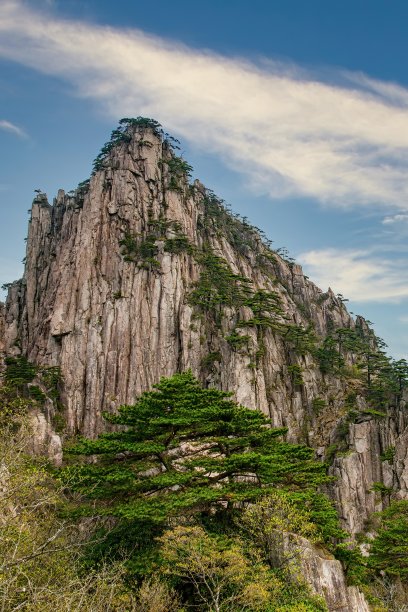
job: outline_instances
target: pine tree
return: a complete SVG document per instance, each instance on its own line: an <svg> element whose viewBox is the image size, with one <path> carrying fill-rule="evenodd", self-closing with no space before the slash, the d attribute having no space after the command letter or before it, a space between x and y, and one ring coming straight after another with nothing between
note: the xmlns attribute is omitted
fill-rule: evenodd
<svg viewBox="0 0 408 612"><path fill-rule="evenodd" d="M215 508L227 511L241 502L253 501L278 487L296 491L315 488L327 479L324 465L313 460L313 450L303 445L290 444L282 440L287 429L273 429L269 419L261 413L238 405L230 398L231 394L214 389L203 389L191 373L187 372L162 379L152 391L143 393L134 405L121 407L116 415L104 414L107 421L123 427L119 431L103 434L96 440L84 439L68 450L71 454L100 456L96 463L76 465L66 468L64 474L72 486L93 500L88 512L98 512L128 520L149 521L163 524L170 516L190 515Z"/></svg>
<svg viewBox="0 0 408 612"><path fill-rule="evenodd" d="M377 572L386 574L391 577L399 577L404 583L408 583L408 500L401 500L392 503L389 508L378 514L380 522L380 526L377 534L370 546L369 566Z"/></svg>

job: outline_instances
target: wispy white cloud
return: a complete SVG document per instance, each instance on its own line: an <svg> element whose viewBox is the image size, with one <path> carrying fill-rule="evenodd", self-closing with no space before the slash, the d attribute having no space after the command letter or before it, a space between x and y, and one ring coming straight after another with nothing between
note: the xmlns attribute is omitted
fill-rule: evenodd
<svg viewBox="0 0 408 612"><path fill-rule="evenodd" d="M0 120L0 130L6 131L16 135L21 138L26 138L27 136L26 132L21 128L13 123L6 120Z"/></svg>
<svg viewBox="0 0 408 612"><path fill-rule="evenodd" d="M320 286L324 288L331 287L335 292L339 292L355 302L382 302L397 303L408 298L408 270L405 259L389 259L379 252L364 250L347 250L331 248L329 249L313 250L300 254L298 260L303 266L307 274Z"/></svg>
<svg viewBox="0 0 408 612"><path fill-rule="evenodd" d="M396 214L387 216L382 220L382 224L385 225L390 225L404 223L405 225L408 221L408 213L400 213Z"/></svg>
<svg viewBox="0 0 408 612"><path fill-rule="evenodd" d="M327 205L349 207L360 205L392 206L393 210L408 211L408 91L398 85L379 82L361 74L337 73L329 81L295 66L263 60L257 64L196 50L133 30L117 29L81 22L69 21L31 10L19 0L3 0L0 7L0 56L69 81L79 95L94 99L113 117L139 114L152 116L160 120L168 130L220 156L227 164L244 173L255 188L276 197L299 195L317 198Z"/></svg>
<svg viewBox="0 0 408 612"><path fill-rule="evenodd" d="M398 318L399 321L405 324L408 324L408 315L403 315Z"/></svg>

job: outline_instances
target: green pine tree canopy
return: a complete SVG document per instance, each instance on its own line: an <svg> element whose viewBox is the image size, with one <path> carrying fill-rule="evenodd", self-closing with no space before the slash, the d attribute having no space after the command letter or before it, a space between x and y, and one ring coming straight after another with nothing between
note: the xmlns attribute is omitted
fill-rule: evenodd
<svg viewBox="0 0 408 612"><path fill-rule="evenodd" d="M239 406L231 399L231 394L214 389L204 389L189 371L162 379L151 391L143 393L134 405L120 407L118 413L104 415L109 422L122 427L117 432L101 434L97 440L84 439L66 451L76 455L99 455L97 462L70 466L64 470L64 476L73 488L84 494L90 501L88 512L94 512L93 507L98 504L98 513L130 520L161 522L172 516L187 515L207 511L213 508L223 509L236 507L237 503L253 501L266 494L269 490L284 489L296 492L316 491L318 485L327 481L325 465L313 460L313 450L303 445L290 444L284 441L285 428L272 428L270 419L258 411Z"/></svg>
<svg viewBox="0 0 408 612"><path fill-rule="evenodd" d="M408 584L408 500L399 500L393 502L390 506L377 515L380 521L377 535L371 543L370 550L369 566L378 572L382 572L391 577L398 577Z"/></svg>

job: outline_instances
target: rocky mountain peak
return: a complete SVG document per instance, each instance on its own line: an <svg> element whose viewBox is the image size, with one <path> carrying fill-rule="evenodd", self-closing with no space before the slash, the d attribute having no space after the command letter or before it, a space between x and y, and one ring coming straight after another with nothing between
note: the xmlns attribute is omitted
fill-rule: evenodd
<svg viewBox="0 0 408 612"><path fill-rule="evenodd" d="M56 454L56 422L61 436L80 433L93 438L107 427L101 414L133 400L164 376L190 368L203 384L232 392L240 403L268 414L275 426L288 427L288 440L308 443L315 448L318 456L330 462L337 479L331 490L344 524L352 534L363 530L365 519L386 502L372 487L377 481L404 498L408 493L407 426L404 393L395 395L383 387L381 399L373 400L369 350L377 350L374 334L363 318L350 316L340 295L318 289L287 254L274 250L262 232L226 209L222 201L197 180L191 182L191 167L177 152L177 145L154 120L141 118L123 120L96 158L92 176L67 194L61 189L51 206L43 192L37 193L31 208L24 277L10 286L6 305L0 305L0 349L5 356L24 357L37 366L59 368L63 382L59 407L50 403L41 422L42 440Z"/></svg>
<svg viewBox="0 0 408 612"><path fill-rule="evenodd" d="M61 461L61 440L79 433L93 438L108 427L102 412L113 412L122 404L129 404L164 376L191 369L204 385L232 392L237 402L268 414L275 426L288 428L287 441L306 443L315 448L317 457L328 462L334 479L331 491L344 526L352 536L364 530L367 517L387 504L387 492L403 499L408 493L406 386L408 371L402 362L391 362L366 320L349 315L342 296L317 288L287 254L274 249L262 231L228 210L222 201L198 180L191 182L192 167L178 153L177 145L152 118L122 119L95 160L92 176L68 193L61 189L50 206L46 194L38 189L31 208L24 278L9 285L6 304L0 304L0 353L11 363L31 364L29 386L38 404L33 416L37 433L34 446ZM367 610L367 603L357 589L347 589L338 562L326 559L311 549L305 557L305 571L317 591L325 594L330 610ZM340 584L338 595L333 595L333 584ZM52 378L54 393L50 393L49 382Z"/></svg>

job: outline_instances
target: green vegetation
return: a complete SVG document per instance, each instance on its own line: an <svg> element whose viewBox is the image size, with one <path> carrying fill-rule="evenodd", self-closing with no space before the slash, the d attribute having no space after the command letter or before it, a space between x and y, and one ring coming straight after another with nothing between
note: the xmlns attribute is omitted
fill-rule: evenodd
<svg viewBox="0 0 408 612"><path fill-rule="evenodd" d="M24 439L24 431L12 425L13 443L8 447L17 453L18 467L12 490L19 505L3 515L3 522L8 521L0 542L8 579L0 583L2 599L26 610L47 610L53 601L58 605L89 610L153 610L192 609L205 598L204 610L214 610L210 593L196 590L194 579L201 575L212 576L217 586L220 610L276 610L299 605L311 610L325 610L324 604L310 593L299 572L300 556L295 540L290 551L284 550L281 527L330 546L342 536L333 507L317 490L318 484L326 480L324 466L314 462L311 449L282 442L284 431L271 429L267 418L260 413L237 406L226 393L202 389L196 380L189 373L162 380L154 392L143 394L136 406L124 407L111 421L128 425L129 430L103 436L98 441L82 441L75 452L100 453L101 460L95 464L65 468L61 486L51 476L45 464L25 457L15 439ZM8 379L20 393L38 377L38 370L26 360L15 359L9 364ZM256 533L257 503L270 547ZM59 383L59 370L51 368L46 373L50 385ZM78 491L86 496L78 507ZM13 469L12 459L6 458L7 465ZM70 489L76 491L72 497L66 497ZM210 357L216 361L221 357L214 353ZM28 405L31 399L19 399Z"/></svg>
<svg viewBox="0 0 408 612"><path fill-rule="evenodd" d="M9 420L13 421L26 415L33 409L42 410L47 399L52 401L54 410L51 416L53 426L61 432L65 429L65 420L62 413L63 408L60 397L62 386L62 379L60 369L56 367L37 366L30 362L23 356L8 357L4 360L6 366L0 386L0 427L8 424Z"/></svg>
<svg viewBox="0 0 408 612"><path fill-rule="evenodd" d="M391 446L387 448L381 456L381 460L383 461L387 461L391 463L393 462L395 454L395 447L393 446Z"/></svg>
<svg viewBox="0 0 408 612"><path fill-rule="evenodd" d="M77 462L64 468L58 477L83 500L74 514L84 517L102 517L111 528L101 528L87 549L84 561L90 570L107 561L126 564L128 585L142 584L143 589L147 589L145 580L155 580L156 588L168 598L172 586L177 591L171 596L188 610L199 604L203 610L266 610L275 611L303 604L307 610L326 610L321 600L311 595L299 572L299 550L295 536L288 550L282 535L282 528L333 548L344 533L339 529L337 515L331 503L317 488L327 481L325 465L314 461L312 450L305 446L285 443L282 439L286 430L271 428L269 419L261 413L238 405L230 399L230 394L213 389L203 389L191 372L162 379L151 392L143 393L135 405L121 407L116 415L105 415L110 422L122 426L120 431L101 435L97 440L83 439L66 450L72 456L93 456L96 462ZM219 360L220 354L213 353L210 361Z"/></svg>
<svg viewBox="0 0 408 612"><path fill-rule="evenodd" d="M0 493L0 542L0 609L45 611L63 609L154 612L225 611L300 612L326 610L325 604L312 593L302 577L302 537L341 560L350 583L362 586L377 611L403 609L404 599L385 600L394 588L408 589L408 501L394 501L392 489L377 481L371 486L377 500L390 507L374 516L369 527L374 536L363 540L371 552L366 557L340 528L336 509L323 492L331 480L326 473L327 463L347 452L350 424L360 420L384 418L401 399L408 385L408 362L391 360L385 353L385 345L360 318L349 328L335 328L335 316L328 315L328 336L318 338L309 309L298 298L295 277L298 273L286 249L272 250L260 231L230 211L212 192L188 183L193 168L173 151L178 148L155 120L140 117L122 119L94 162L94 173L107 167L113 148L130 142L133 128L153 130L163 143L162 188L182 193L184 199L193 194L198 207L199 246L191 244L177 221L166 219L166 201L158 217L153 217L153 205L140 235L127 230L120 241L122 259L150 272L159 270L163 251L175 259L189 255L199 268L199 276L186 298L203 325L199 342L209 351L200 362L203 378L212 381L219 375L230 346L237 361L245 357L249 368L267 367L267 347L274 338L286 358L279 377L307 404L309 423L312 419L318 436L339 408L341 416L326 451L326 463L317 462L310 447L285 442L286 428L274 429L268 417L233 402L229 393L204 387L188 372L163 379L150 391L142 394L133 406L121 406L116 414L104 414L114 431L102 434L96 440L76 439L66 448L64 469L53 469L45 462L28 456L30 432L25 415L51 399L58 409L62 382L59 369L36 366L23 357L7 357L0 394ZM322 371L312 393L322 394L311 399L303 377L314 365ZM266 277L264 287L256 286L242 271L256 264ZM345 297L321 294L315 302L342 310ZM220 256L226 241L239 257L234 264ZM69 197L84 198L90 183L84 180ZM395 447L388 447L381 456L382 461L394 462ZM63 430L63 417L58 412L53 419L54 429ZM288 264L283 267L290 281L278 280L282 267L281 257ZM269 398L281 382L267 381ZM151 146L150 141L141 139L139 147ZM121 291L115 291L112 299L122 299Z"/></svg>
<svg viewBox="0 0 408 612"><path fill-rule="evenodd" d="M24 393L27 389L27 385L33 381L37 373L38 369L35 365L31 363L24 357L6 357L5 361L6 369L4 375L5 383L10 387L16 390L16 392Z"/></svg>
<svg viewBox="0 0 408 612"><path fill-rule="evenodd" d="M4 439L14 438L6 453L8 467L13 464L12 449L18 453L17 484L14 495L21 495L17 513L4 515L0 546L7 568L7 582L0 580L0 598L24 609L47 610L53 600L75 606L80 599L84 610L192 610L199 604L203 610L326 610L325 604L311 594L301 575L301 537L329 549L342 561L350 581L363 587L373 601L380 601L378 578L384 575L406 581L408 561L405 539L407 531L407 502L393 502L387 510L377 515L377 535L371 543L371 557L363 558L357 547L340 543L345 535L339 527L335 508L318 488L327 481L324 464L314 462L312 449L283 442L284 429L272 429L268 419L261 413L238 406L227 394L214 389L203 389L189 372L161 380L154 390L143 394L134 406L122 406L116 415L105 415L110 422L122 426L120 431L102 435L96 440L83 439L67 450L72 459L54 481L45 465L26 458L14 441L25 436L23 428L12 425ZM27 408L34 399L26 392L39 375L38 369L22 358L11 358L5 371L9 389ZM49 389L61 383L58 369L44 370ZM389 499L391 491L378 482L372 489ZM323 398L314 398L313 408L317 413L326 407ZM72 461L76 455L93 456L93 463ZM218 352L208 354L208 367L222 358ZM17 531L13 521L24 527L24 537ZM356 398L350 394L346 401L353 406ZM395 450L386 449L387 461ZM23 418L14 410L12 420ZM296 367L290 375L299 376Z"/></svg>
<svg viewBox="0 0 408 612"><path fill-rule="evenodd" d="M227 262L213 251L207 243L201 251L192 246L180 228L170 228L171 223L161 216L159 219L151 219L144 235L125 234L120 243L124 259L152 271L160 269L158 241L164 240L163 251L175 254L187 253L193 255L201 269L200 278L190 293L189 302L205 315L211 315L216 324L220 327L224 308L233 308L238 314L236 328L228 335L231 346L242 351L247 350L253 364L257 366L265 351L264 330L270 329L280 335L288 346L301 356L309 353L316 357L324 373L340 373L345 364L344 352L353 349L353 342L359 334L351 330L335 330L332 337L328 337L321 343L317 338L311 325L307 327L286 322L279 295L275 292L259 288L253 289L249 280L245 276L233 272ZM202 194L203 213L198 220L198 228L209 241L215 236L228 242L236 252L246 257L255 252L261 265L274 283L273 272L278 256L290 264L294 263L285 249L271 250L271 243L258 228L251 226L246 219L232 214L215 194L209 190L201 191L198 187L190 186L191 193ZM124 118L119 123L119 127L113 131L111 139L97 158L97 164L103 166L111 150L122 142L128 142L132 127L151 128L168 142L170 149L176 148L157 122L147 118L139 117L135 119ZM192 169L185 160L173 154L160 162L167 168L170 189L180 190L184 179L190 176ZM256 329L258 344L251 355L249 343L240 339L237 329L251 326ZM239 310L243 307L251 308L253 317L243 317ZM408 372L401 367L401 389ZM379 389L371 388L372 395L382 395L381 385ZM371 380L370 364L367 376Z"/></svg>
<svg viewBox="0 0 408 612"><path fill-rule="evenodd" d="M165 533L160 539L164 571L171 576L182 580L192 587L194 593L204 605L204 609L225 612L238 609L261 610L266 607L275 593L277 584L270 578L267 566L255 555L245 554L244 547L237 538L232 541L224 537L206 533L201 526L180 526Z"/></svg>
<svg viewBox="0 0 408 612"><path fill-rule="evenodd" d="M292 563L284 568L273 568L250 538L236 536L232 540L224 535L207 533L201 526L179 526L161 536L161 555L164 573L183 582L191 588L204 610L223 612L248 610L259 611L297 610L322 611L327 609L321 598L311 595L308 585L297 575L292 555ZM253 526L256 534L256 517L247 518L246 523L249 527L246 535ZM292 515L295 521L297 517Z"/></svg>
<svg viewBox="0 0 408 612"><path fill-rule="evenodd" d="M316 338L311 325L306 328L301 326L292 324L287 324L284 329L283 334L286 341L290 343L298 354L303 355L307 353L313 353L316 345Z"/></svg>
<svg viewBox="0 0 408 612"><path fill-rule="evenodd" d="M265 317L275 322L279 320L280 321L284 318L284 314L280 297L276 292L271 292L263 289L259 289L253 293L250 293L244 302L244 305L250 308L254 314L254 320L262 322L256 324L260 325L265 321Z"/></svg>
<svg viewBox="0 0 408 612"><path fill-rule="evenodd" d="M7 283L2 284L1 288L3 291L7 291L12 287L13 283L11 282ZM29 212L31 212L30 210Z"/></svg>
<svg viewBox="0 0 408 612"><path fill-rule="evenodd" d="M47 397L53 400L58 408L62 381L59 367L45 367L37 366L30 362L23 356L16 357L6 357L5 362L6 368L3 376L4 384L0 388L0 399L2 399L2 407L0 411L5 412L6 408L8 413L21 412L18 407L21 402L18 400L31 400L31 406L44 404L43 403Z"/></svg>
<svg viewBox="0 0 408 612"><path fill-rule="evenodd" d="M376 418L383 418L387 416L388 415L384 412L379 411L374 409L369 408L365 408L361 410L361 414L364 414L373 416Z"/></svg>
<svg viewBox="0 0 408 612"><path fill-rule="evenodd" d="M162 160L162 165L166 164L168 168L170 178L168 188L177 191L182 191L182 181L187 179L191 176L192 168L186 161L174 154L178 141L164 132L161 125L154 119L143 117L135 118L122 118L119 122L118 127L112 131L110 140L104 144L93 163L93 174L106 168L111 152L118 146L122 144L131 142L132 138L132 132L135 128L144 129L151 129L160 138L172 155L168 158ZM83 196L89 188L89 181L84 181L78 185L76 192L78 196ZM139 140L139 146L150 146L151 142L144 140Z"/></svg>
<svg viewBox="0 0 408 612"><path fill-rule="evenodd" d="M156 243L157 239L154 234L148 234L142 238L131 234L125 234L124 238L119 243L120 247L122 247L122 252L124 261L137 263L140 268L151 269L156 269L160 267L160 264L156 257L158 253L158 247Z"/></svg>
<svg viewBox="0 0 408 612"><path fill-rule="evenodd" d="M405 609L407 603L408 577L408 500L390 501L391 490L386 487L381 483L374 483L373 490L386 497L390 505L386 509L371 516L367 529L375 533L374 537L365 537L363 533L357 540L368 545L369 555L363 555L359 546L356 542L341 543L336 546L335 555L342 563L347 575L350 584L358 585L362 589L375 612L399 612Z"/></svg>
<svg viewBox="0 0 408 612"><path fill-rule="evenodd" d="M298 386L302 386L304 383L302 373L303 370L301 366L297 364L295 364L287 366L287 370L290 375L292 379L293 385Z"/></svg>
<svg viewBox="0 0 408 612"><path fill-rule="evenodd" d="M368 563L370 568L376 572L382 572L391 577L397 577L408 585L408 500L400 500L392 503L389 508L376 515L378 523L377 528L377 534L370 546L370 555Z"/></svg>
<svg viewBox="0 0 408 612"><path fill-rule="evenodd" d="M223 306L238 307L243 304L247 296L251 291L248 279L240 275L233 273L225 260L218 256L209 249L197 255L197 261L201 266L202 270L199 281L196 284L189 297L189 302L194 305L201 311L208 314L214 311L218 307Z"/></svg>
<svg viewBox="0 0 408 612"><path fill-rule="evenodd" d="M284 486L295 488L312 488L325 481L325 466L313 461L313 451L305 446L288 444L279 440L286 430L268 428L269 420L262 413L239 406L229 399L230 394L213 389L202 389L189 372L161 380L155 391L144 393L135 406L122 406L117 415L104 415L110 422L127 426L126 431L104 434L96 440L84 440L67 450L70 454L87 455L99 455L107 460L93 465L86 464L68 468L66 473L80 491L94 498L104 499L114 497L115 504L109 503L108 513L113 516L149 520L160 523L169 516L176 516L180 513L206 511L221 504L248 501L265 494L269 487ZM180 461L182 445L187 441L199 451L203 444L208 453ZM119 461L114 458L121 454Z"/></svg>
<svg viewBox="0 0 408 612"><path fill-rule="evenodd" d="M203 215L198 218L197 225L198 230L204 233L207 238L214 234L220 239L224 239L229 242L235 251L244 256L252 252L258 252L260 243L261 235L264 239L264 243L271 243L262 233L260 229L249 224L247 219L233 213L225 206L223 201L216 196L213 191L206 189L202 200L204 211Z"/></svg>
<svg viewBox="0 0 408 612"><path fill-rule="evenodd" d="M344 364L344 359L337 350L335 339L331 336L327 336L323 341L321 346L316 351L316 356L320 369L323 374L334 373L334 374L339 373Z"/></svg>
<svg viewBox="0 0 408 612"><path fill-rule="evenodd" d="M105 143L97 157L95 159L93 165L93 174L100 170L105 168L107 160L110 154L115 147L122 143L127 143L131 141L131 137L130 130L135 127L152 129L158 135L162 136L163 132L159 123L153 119L142 117L138 117L136 118L124 118L120 120L117 128L112 131L110 141Z"/></svg>
<svg viewBox="0 0 408 612"><path fill-rule="evenodd" d="M76 199L77 203L77 204L80 208L83 204L83 203L85 196L88 192L90 187L90 179L86 179L78 184L76 190L75 188L74 195Z"/></svg>
<svg viewBox="0 0 408 612"><path fill-rule="evenodd" d="M390 488L386 486L381 482L374 482L372 487L371 490L375 492L380 493L381 497L387 497L389 498L392 492L392 488Z"/></svg>
<svg viewBox="0 0 408 612"><path fill-rule="evenodd" d="M300 355L314 350L316 340L312 327L305 328L301 326L287 323L280 296L277 292L263 289L253 289L251 281L247 277L233 272L227 262L208 247L200 253L196 252L195 257L201 268L201 274L189 296L189 301L208 321L210 317L216 326L220 327L225 308L232 308L236 312L237 320L236 326L226 338L229 343L234 349L242 352L246 351L251 358L249 367L256 368L265 352L264 332L269 329L280 335L284 341ZM257 349L251 353L250 348L250 336L246 334L239 334L238 329L255 328L257 336ZM244 317L242 308L249 308L252 312L251 318Z"/></svg>
<svg viewBox="0 0 408 612"><path fill-rule="evenodd" d="M250 335L240 334L235 330L225 338L226 340L234 350L238 351L247 347L250 340Z"/></svg>
<svg viewBox="0 0 408 612"><path fill-rule="evenodd" d="M168 189L181 192L183 191L183 183L190 178L193 170L192 166L187 163L186 161L179 157L172 155L174 156L161 160L162 166L166 165L168 169L169 177Z"/></svg>
<svg viewBox="0 0 408 612"><path fill-rule="evenodd" d="M163 215L157 219L149 218L148 231L143 235L137 235L130 233L126 233L119 243L124 261L136 263L142 269L154 270L160 268L160 263L157 258L159 252L158 241L164 241L164 251L176 254L184 252L193 253L194 249L190 244L186 236L182 233L180 224L175 221L167 220ZM169 232L172 237L168 237Z"/></svg>
<svg viewBox="0 0 408 612"><path fill-rule="evenodd" d="M189 253L189 254L193 253L193 248L189 241L187 237L181 234L173 238L166 238L164 245L164 250L170 253L179 254L183 252Z"/></svg>
<svg viewBox="0 0 408 612"><path fill-rule="evenodd" d="M83 547L95 527L94 521L82 521L80 525L64 516L63 508L69 503L66 492L50 474L47 464L43 459L31 457L28 453L31 441L32 433L25 417L21 413L8 414L7 421L0 421L1 493L0 500L0 606L3 611L50 612L61 610L80 610L86 612L112 612L120 610L141 610L138 606L139 594L130 592L125 586L123 565L116 563L99 567L97 571L90 571L85 575L82 568ZM29 400L22 400L27 410L30 405Z"/></svg>
<svg viewBox="0 0 408 612"><path fill-rule="evenodd" d="M221 362L222 358L221 353L219 352L212 352L210 353L204 357L201 363L202 366L211 370L216 362Z"/></svg>
<svg viewBox="0 0 408 612"><path fill-rule="evenodd" d="M367 327L357 322L355 329L343 328L333 329L315 350L311 346L310 351L315 357L323 374L331 374L341 378L354 380L359 386L359 395L366 401L366 406L360 406L356 401L356 393L354 393L354 399L351 403L346 399L345 403L350 421L356 418L361 414L370 415L376 418L386 417L388 407L401 399L403 391L408 385L408 363L404 360L395 361L388 357L384 350L386 344ZM354 365L349 365L351 360Z"/></svg>
<svg viewBox="0 0 408 612"><path fill-rule="evenodd" d="M326 402L323 398L317 397L312 400L312 407L314 414L318 414L325 410L327 406Z"/></svg>

